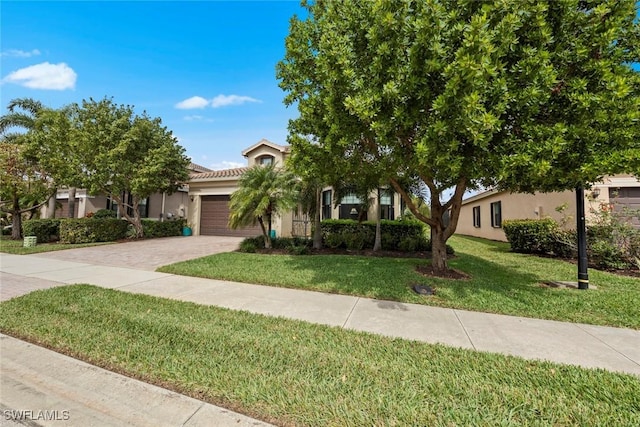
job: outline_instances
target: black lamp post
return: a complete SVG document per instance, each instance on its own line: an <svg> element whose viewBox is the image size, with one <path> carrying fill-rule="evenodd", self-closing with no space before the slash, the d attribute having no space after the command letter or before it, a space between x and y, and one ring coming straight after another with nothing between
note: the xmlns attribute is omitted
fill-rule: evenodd
<svg viewBox="0 0 640 427"><path fill-rule="evenodd" d="M581 184L576 187L577 234L578 244L578 288L586 290L589 286L586 234L585 208L584 197L584 186Z"/></svg>

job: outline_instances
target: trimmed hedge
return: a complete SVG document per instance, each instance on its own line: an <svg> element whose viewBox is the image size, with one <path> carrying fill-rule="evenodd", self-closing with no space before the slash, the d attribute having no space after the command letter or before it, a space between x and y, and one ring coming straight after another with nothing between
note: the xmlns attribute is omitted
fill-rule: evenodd
<svg viewBox="0 0 640 427"><path fill-rule="evenodd" d="M182 228L187 224L185 219L174 220L161 222L153 220L143 219L142 222L144 237L147 238L155 238L177 236L182 236Z"/></svg>
<svg viewBox="0 0 640 427"><path fill-rule="evenodd" d="M45 243L59 241L61 219L32 219L23 222L22 227L24 237L25 236L37 236L37 243Z"/></svg>
<svg viewBox="0 0 640 427"><path fill-rule="evenodd" d="M73 244L80 243L109 242L124 239L126 236L129 223L121 219L112 219L106 218L102 219L84 218L82 219L66 219L60 223L60 239L61 243Z"/></svg>
<svg viewBox="0 0 640 427"><path fill-rule="evenodd" d="M343 220L324 220L321 224L324 245L330 248L344 248L352 250L372 249L374 244L376 225L374 221L359 222L352 220L345 219ZM411 251L421 251L430 250L430 242L425 236L425 228L421 222L413 221L401 221L381 220L381 236L382 250Z"/></svg>
<svg viewBox="0 0 640 427"><path fill-rule="evenodd" d="M115 211L107 209L99 209L93 214L92 218L97 219L102 219L117 218L117 214Z"/></svg>
<svg viewBox="0 0 640 427"><path fill-rule="evenodd" d="M504 220L502 226L512 251L522 253L545 254L553 254L561 257L570 258L576 256L576 243L577 239L575 231L563 230L556 221L551 218L545 218L541 219Z"/></svg>

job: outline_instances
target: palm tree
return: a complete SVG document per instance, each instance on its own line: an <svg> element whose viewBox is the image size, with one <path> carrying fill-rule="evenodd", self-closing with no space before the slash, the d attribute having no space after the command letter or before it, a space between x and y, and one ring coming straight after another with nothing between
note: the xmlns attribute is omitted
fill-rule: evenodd
<svg viewBox="0 0 640 427"><path fill-rule="evenodd" d="M272 218L276 215L295 206L297 202L297 181L292 174L271 164L266 166L255 166L244 173L240 179L238 188L231 196L229 207L230 209L229 226L234 229L259 223L262 231L266 248L271 248L271 240Z"/></svg>

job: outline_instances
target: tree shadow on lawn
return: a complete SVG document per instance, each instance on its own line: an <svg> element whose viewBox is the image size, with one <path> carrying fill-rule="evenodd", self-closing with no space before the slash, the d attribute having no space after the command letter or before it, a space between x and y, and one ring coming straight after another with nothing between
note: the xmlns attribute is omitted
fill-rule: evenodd
<svg viewBox="0 0 640 427"><path fill-rule="evenodd" d="M471 275L470 279L455 280L426 276L417 272L417 267L430 264L430 259L403 258L390 260L386 259L383 264L378 257L352 257L347 255L333 256L334 268L327 268L328 263L317 263L312 259L316 256L292 256L288 264L295 270L299 271L308 278L308 283L320 291L342 294L358 295L370 298L476 310L484 310L482 301L487 300L486 307L493 307L499 302L508 306L522 307L537 301L543 302L556 291L540 286L542 278L537 274L522 271L517 268L502 265L473 255L462 254L450 261L451 267ZM436 294L432 296L418 295L411 287L416 284L427 285L436 288ZM399 263L405 267L391 269L387 262ZM487 311L503 312L497 306Z"/></svg>

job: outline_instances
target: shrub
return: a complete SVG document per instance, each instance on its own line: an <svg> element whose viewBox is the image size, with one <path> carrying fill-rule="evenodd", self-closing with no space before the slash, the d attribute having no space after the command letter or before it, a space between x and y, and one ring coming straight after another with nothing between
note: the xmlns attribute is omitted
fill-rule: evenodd
<svg viewBox="0 0 640 427"><path fill-rule="evenodd" d="M59 239L60 233L60 225L61 219L32 219L23 222L23 236L37 236L37 243L44 243L56 241Z"/></svg>
<svg viewBox="0 0 640 427"><path fill-rule="evenodd" d="M511 246L511 250L515 252L528 253L545 253L550 252L551 243L554 239L554 235L559 229L559 225L552 218L546 218L542 219L505 220L502 224L507 239Z"/></svg>
<svg viewBox="0 0 640 427"><path fill-rule="evenodd" d="M244 239L240 244L239 251L242 252L248 252L252 253L259 249L265 249L264 240L263 235L259 235L261 236L249 237Z"/></svg>
<svg viewBox="0 0 640 427"><path fill-rule="evenodd" d="M251 238L243 240L240 244L239 249L240 252L250 253L254 253L258 249L256 244L253 240L252 238Z"/></svg>
<svg viewBox="0 0 640 427"><path fill-rule="evenodd" d="M374 244L376 223L373 221L368 221L360 223L353 220L324 220L321 224L324 245L330 248L345 248L355 250L359 249L372 248ZM382 249L387 250L400 250L400 242L407 237L418 239L424 238L424 226L421 222L415 221L401 221L381 220L381 237Z"/></svg>
<svg viewBox="0 0 640 427"><path fill-rule="evenodd" d="M178 236L182 235L182 229L186 224L186 220L182 219L162 222L148 219L143 219L142 222L144 237L151 238Z"/></svg>
<svg viewBox="0 0 640 427"><path fill-rule="evenodd" d="M114 218L118 217L115 211L106 209L100 209L94 213L92 217L94 219L99 219Z"/></svg>
<svg viewBox="0 0 640 427"><path fill-rule="evenodd" d="M92 218L88 219L67 219L60 222L60 241L67 244L86 243L115 241L125 238L129 224L125 221L120 219L96 219Z"/></svg>

